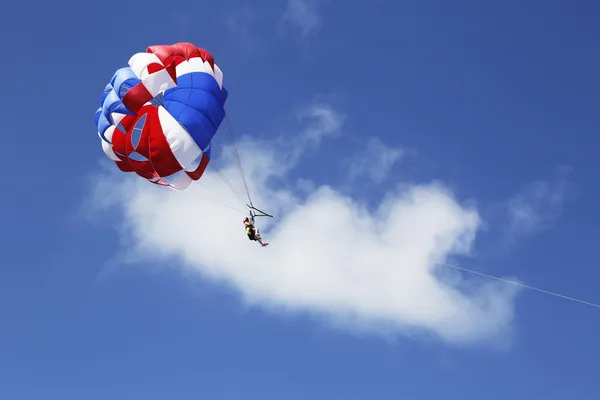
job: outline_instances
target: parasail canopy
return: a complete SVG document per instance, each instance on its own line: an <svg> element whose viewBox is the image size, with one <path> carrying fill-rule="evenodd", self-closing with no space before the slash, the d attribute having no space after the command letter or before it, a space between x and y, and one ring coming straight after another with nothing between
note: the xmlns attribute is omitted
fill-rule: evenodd
<svg viewBox="0 0 600 400"><path fill-rule="evenodd" d="M212 141L225 116L224 108L228 93L223 86L223 74L209 52L190 43L178 43L171 45L158 45L148 47L146 52L134 54L129 61L129 66L118 69L106 86L101 97L101 105L95 113L95 119L104 152L123 172L133 172L153 183L179 190L187 189L192 182L200 179L210 161Z"/></svg>

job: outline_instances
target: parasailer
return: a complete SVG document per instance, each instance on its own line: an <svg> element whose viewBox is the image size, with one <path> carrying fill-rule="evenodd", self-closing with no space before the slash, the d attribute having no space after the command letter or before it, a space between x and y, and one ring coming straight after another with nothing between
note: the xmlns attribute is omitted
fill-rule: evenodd
<svg viewBox="0 0 600 400"><path fill-rule="evenodd" d="M255 207L251 204L247 204L247 206L250 211L250 216L245 218L243 221L246 232L249 239L253 241L258 241L265 248L269 243L263 241L258 230L255 226L255 217L260 217L262 216L267 217L274 218L273 216Z"/></svg>
<svg viewBox="0 0 600 400"><path fill-rule="evenodd" d="M250 240L254 241L258 241L261 245L262 247L266 247L269 243L263 241L258 230L255 226L252 220L251 222L248 216L243 221L246 233L249 239Z"/></svg>

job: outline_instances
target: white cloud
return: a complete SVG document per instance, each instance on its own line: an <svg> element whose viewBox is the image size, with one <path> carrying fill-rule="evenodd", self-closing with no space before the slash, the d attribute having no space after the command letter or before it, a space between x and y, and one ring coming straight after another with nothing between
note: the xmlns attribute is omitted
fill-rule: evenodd
<svg viewBox="0 0 600 400"><path fill-rule="evenodd" d="M288 0L286 9L282 17L282 22L289 25L299 30L300 34L305 37L317 32L320 28L322 24L322 19L317 12L315 2L308 0Z"/></svg>
<svg viewBox="0 0 600 400"><path fill-rule="evenodd" d="M540 180L529 185L521 192L509 200L507 207L509 226L508 233L510 238L522 237L538 233L550 227L560 215L572 187L569 180L570 168L560 168L555 178L551 180Z"/></svg>
<svg viewBox="0 0 600 400"><path fill-rule="evenodd" d="M341 128L346 119L345 115L336 111L330 106L321 102L313 101L309 106L303 107L296 110L297 123L305 126L296 134L292 135L282 135L277 139L273 141L277 146L277 149L269 148L272 153L277 153L279 157L277 171L269 172L274 175L279 175L286 172L291 168L295 167L302 155L307 151L317 149L324 139L335 137L341 135ZM254 148L247 154L252 154L252 158L257 153L264 152L264 146L261 142L260 147ZM272 159L276 155L270 155Z"/></svg>
<svg viewBox="0 0 600 400"><path fill-rule="evenodd" d="M353 156L351 159L347 160L349 175L352 180L364 176L366 176L376 183L381 183L391 169L401 158L404 154L403 149L386 145L381 139L374 137L367 142L366 147Z"/></svg>
<svg viewBox="0 0 600 400"><path fill-rule="evenodd" d="M242 224L243 215L206 200L233 198L216 174L209 172L186 192L175 192L151 185L136 176L123 183L123 174L116 173L100 182L95 196L101 205L118 205L124 212L122 233L132 254L153 260L164 259L179 263L188 271L227 284L236 289L247 303L275 311L311 312L349 329L390 334L431 333L455 344L499 339L509 330L513 315L514 288L494 282L468 287L468 293L459 289L466 284L452 269L440 270L434 262L456 254L469 254L480 222L478 211L461 205L446 188L437 183L414 184L390 190L375 211L327 186L318 186L305 177L284 187L273 187L271 182L273 177L283 178L298 163L303 151L340 132L344 118L330 107L321 105L304 110L301 117L312 122L295 135L282 135L292 141L245 141L237 143L252 190L254 205L277 215L276 219L259 220L261 232L270 245L265 249L245 237ZM242 187L234 167L220 168L238 188ZM114 198L107 199L104 191L108 179Z"/></svg>
<svg viewBox="0 0 600 400"><path fill-rule="evenodd" d="M344 122L346 117L332 109L329 105L320 103L313 103L312 105L301 109L298 115L300 121L309 120L313 123L305 128L300 137L306 140L312 141L318 144L325 138L332 135L336 135Z"/></svg>

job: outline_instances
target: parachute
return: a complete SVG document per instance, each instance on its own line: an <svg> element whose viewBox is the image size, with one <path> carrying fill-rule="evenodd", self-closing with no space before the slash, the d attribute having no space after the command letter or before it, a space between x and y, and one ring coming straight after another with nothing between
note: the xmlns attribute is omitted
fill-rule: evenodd
<svg viewBox="0 0 600 400"><path fill-rule="evenodd" d="M128 67L118 69L104 89L99 107L94 116L104 153L124 172L133 172L150 182L177 190L185 190L195 181L200 179L211 159L211 143L225 116L225 103L229 94L223 86L223 74L208 51L188 43L178 43L171 45L157 45L148 47L145 53L137 53L130 58Z"/></svg>
<svg viewBox="0 0 600 400"><path fill-rule="evenodd" d="M94 116L104 153L124 172L133 172L152 183L180 191L186 190L193 182L200 179L209 165L213 140L226 114L224 107L229 94L223 85L223 73L216 63L211 53L190 43L178 43L171 45L156 45L148 47L146 51L134 54L129 60L129 66L118 69L113 75L102 94L99 107ZM235 161L241 173L248 201L244 200L238 191L218 169L214 167L221 178L249 211L252 219L257 216L274 217L254 207L237 150L232 142Z"/></svg>

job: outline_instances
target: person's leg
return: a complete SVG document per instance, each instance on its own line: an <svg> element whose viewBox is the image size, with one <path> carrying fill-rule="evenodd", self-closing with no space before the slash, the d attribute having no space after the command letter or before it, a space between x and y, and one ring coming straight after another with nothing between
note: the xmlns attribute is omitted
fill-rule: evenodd
<svg viewBox="0 0 600 400"><path fill-rule="evenodd" d="M261 237L257 228L254 228L254 235L257 241L264 247L268 245L268 243L263 242Z"/></svg>

